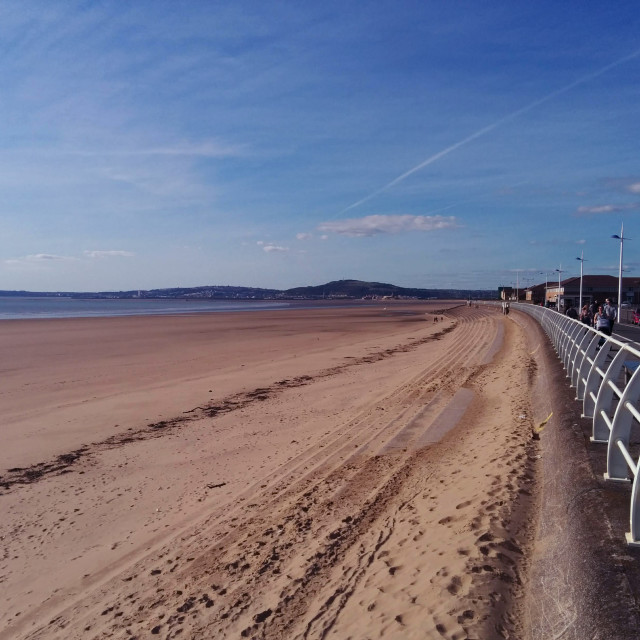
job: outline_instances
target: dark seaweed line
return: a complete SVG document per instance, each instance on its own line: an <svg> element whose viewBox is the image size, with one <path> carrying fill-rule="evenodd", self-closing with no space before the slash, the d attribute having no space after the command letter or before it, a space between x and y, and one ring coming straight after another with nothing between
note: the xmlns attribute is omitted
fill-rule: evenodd
<svg viewBox="0 0 640 640"><path fill-rule="evenodd" d="M37 463L26 468L16 467L8 469L5 475L0 475L0 496L5 494L14 486L31 484L53 474L60 475L73 472L72 468L79 460L97 453L101 450L122 446L128 443L158 437L172 429L203 417L217 417L245 407L254 402L267 400L286 389L305 386L316 380L322 379L339 373L352 367L381 360L399 353L412 350L423 344L438 340L455 328L455 324L426 337L391 349L374 353L322 371L314 376L305 375L276 382L272 386L234 395L217 403L212 403L203 407L199 407L183 412L191 415L178 417L149 424L144 428L137 430L132 429L122 434L112 436L102 441L83 446L78 449L58 456L52 461Z"/></svg>

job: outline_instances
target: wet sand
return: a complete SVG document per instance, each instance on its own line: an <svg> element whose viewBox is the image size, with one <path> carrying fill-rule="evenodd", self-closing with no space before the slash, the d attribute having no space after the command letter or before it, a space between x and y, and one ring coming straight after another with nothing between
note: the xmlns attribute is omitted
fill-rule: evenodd
<svg viewBox="0 0 640 640"><path fill-rule="evenodd" d="M538 458L530 391L535 365L524 328L490 307L393 303L356 309L325 309L189 316L4 322L1 331L3 442L0 458L3 554L0 560L0 638L174 638L298 638L526 637L524 609L529 555L535 527Z"/></svg>

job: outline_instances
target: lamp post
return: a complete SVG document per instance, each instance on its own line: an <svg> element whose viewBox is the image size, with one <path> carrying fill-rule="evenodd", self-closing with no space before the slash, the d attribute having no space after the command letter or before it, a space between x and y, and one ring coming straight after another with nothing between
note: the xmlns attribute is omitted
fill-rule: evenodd
<svg viewBox="0 0 640 640"><path fill-rule="evenodd" d="M543 305L546 309L547 305L547 301L548 281L548 277L549 273L547 272L539 272L540 275L544 274L545 276L545 286L544 303Z"/></svg>
<svg viewBox="0 0 640 640"><path fill-rule="evenodd" d="M561 273L564 271L561 269L561 265L560 263L560 268L554 270L559 273L558 274L558 290L556 302L557 306L557 311L560 312L560 299L561 277Z"/></svg>
<svg viewBox="0 0 640 640"><path fill-rule="evenodd" d="M582 309L582 303L583 281L583 266L584 260L583 255L583 251L581 251L581 255L579 258L575 258L581 262L580 284L579 301L579 306L580 312Z"/></svg>
<svg viewBox="0 0 640 640"><path fill-rule="evenodd" d="M621 231L620 235L615 234L611 236L614 239L619 239L620 241L619 273L618 294L618 314L620 314L621 305L622 285L623 256L623 246L625 238L623 232L623 222L621 225Z"/></svg>

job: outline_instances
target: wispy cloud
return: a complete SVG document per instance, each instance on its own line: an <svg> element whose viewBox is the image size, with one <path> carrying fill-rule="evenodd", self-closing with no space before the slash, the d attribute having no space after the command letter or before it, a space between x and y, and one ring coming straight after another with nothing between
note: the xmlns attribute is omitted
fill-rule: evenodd
<svg viewBox="0 0 640 640"><path fill-rule="evenodd" d="M310 233L299 233L297 234L296 235L296 239L301 241L311 239L314 235Z"/></svg>
<svg viewBox="0 0 640 640"><path fill-rule="evenodd" d="M620 192L636 194L640 194L640 178L636 176L629 176L622 178L610 178L605 180L604 184L608 187Z"/></svg>
<svg viewBox="0 0 640 640"><path fill-rule="evenodd" d="M58 261L62 261L75 260L76 258L68 256L63 256L51 254L39 253L41 254L34 254L25 256L20 258L12 259L7 260L6 262L41 262Z"/></svg>
<svg viewBox="0 0 640 640"><path fill-rule="evenodd" d="M152 156L180 156L189 157L222 158L238 157L247 155L247 145L232 145L211 141L197 144L189 143L179 143L171 145L133 149L111 149L107 148L101 149L77 149L73 150L27 149L21 150L32 155L35 153L78 156L83 157L129 157Z"/></svg>
<svg viewBox="0 0 640 640"><path fill-rule="evenodd" d="M37 254L32 254L16 258L12 258L4 260L4 263L11 266L32 266L50 264L58 262L64 262L77 260L77 258L69 256L63 256L52 254L41 253Z"/></svg>
<svg viewBox="0 0 640 640"><path fill-rule="evenodd" d="M85 250L83 253L86 257L91 258L120 257L133 257L135 254L131 252L122 250Z"/></svg>
<svg viewBox="0 0 640 640"><path fill-rule="evenodd" d="M4 263L10 265L32 265L52 263L69 262L78 261L80 258L73 256L67 256L44 253L32 254L16 258L4 259ZM82 255L89 259L97 259L113 257L131 257L135 255L134 253L122 250L85 250Z"/></svg>
<svg viewBox="0 0 640 640"><path fill-rule="evenodd" d="M460 227L455 217L432 216L394 215L372 215L366 217L327 222L321 223L318 227L319 231L354 237L369 237L381 234L393 234L417 231L426 232L441 229L455 228Z"/></svg>
<svg viewBox="0 0 640 640"><path fill-rule="evenodd" d="M575 213L576 216L584 216L615 213L640 209L640 203L636 202L635 203L617 204L608 204L592 206L579 206Z"/></svg>
<svg viewBox="0 0 640 640"><path fill-rule="evenodd" d="M269 253L276 252L287 252L291 250L288 247L280 246L272 244L264 244L262 248L265 252Z"/></svg>

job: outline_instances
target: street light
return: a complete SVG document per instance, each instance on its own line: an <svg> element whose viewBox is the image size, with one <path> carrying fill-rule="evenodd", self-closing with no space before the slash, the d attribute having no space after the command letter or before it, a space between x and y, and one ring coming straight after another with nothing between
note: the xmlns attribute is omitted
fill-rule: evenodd
<svg viewBox="0 0 640 640"><path fill-rule="evenodd" d="M583 255L583 251L581 251L581 256L576 258L577 261L578 259L581 263L580 283L579 304L579 308L581 312L582 310L582 303L583 281L583 266L584 260Z"/></svg>
<svg viewBox="0 0 640 640"><path fill-rule="evenodd" d="M544 274L545 276L545 288L544 303L543 307L547 308L548 282L548 277L549 273L547 272L539 272L540 275Z"/></svg>
<svg viewBox="0 0 640 640"><path fill-rule="evenodd" d="M560 263L560 268L554 270L559 273L558 274L558 291L556 300L557 310L559 313L560 309L560 299L561 277L561 273L564 271L561 269L561 265Z"/></svg>
<svg viewBox="0 0 640 640"><path fill-rule="evenodd" d="M620 248L619 271L618 296L618 315L620 314L621 306L622 284L623 258L623 245L625 240L623 232L623 223L621 223L621 231L620 235L615 234L611 236L614 239L620 239ZM628 240L630 238L626 238Z"/></svg>

